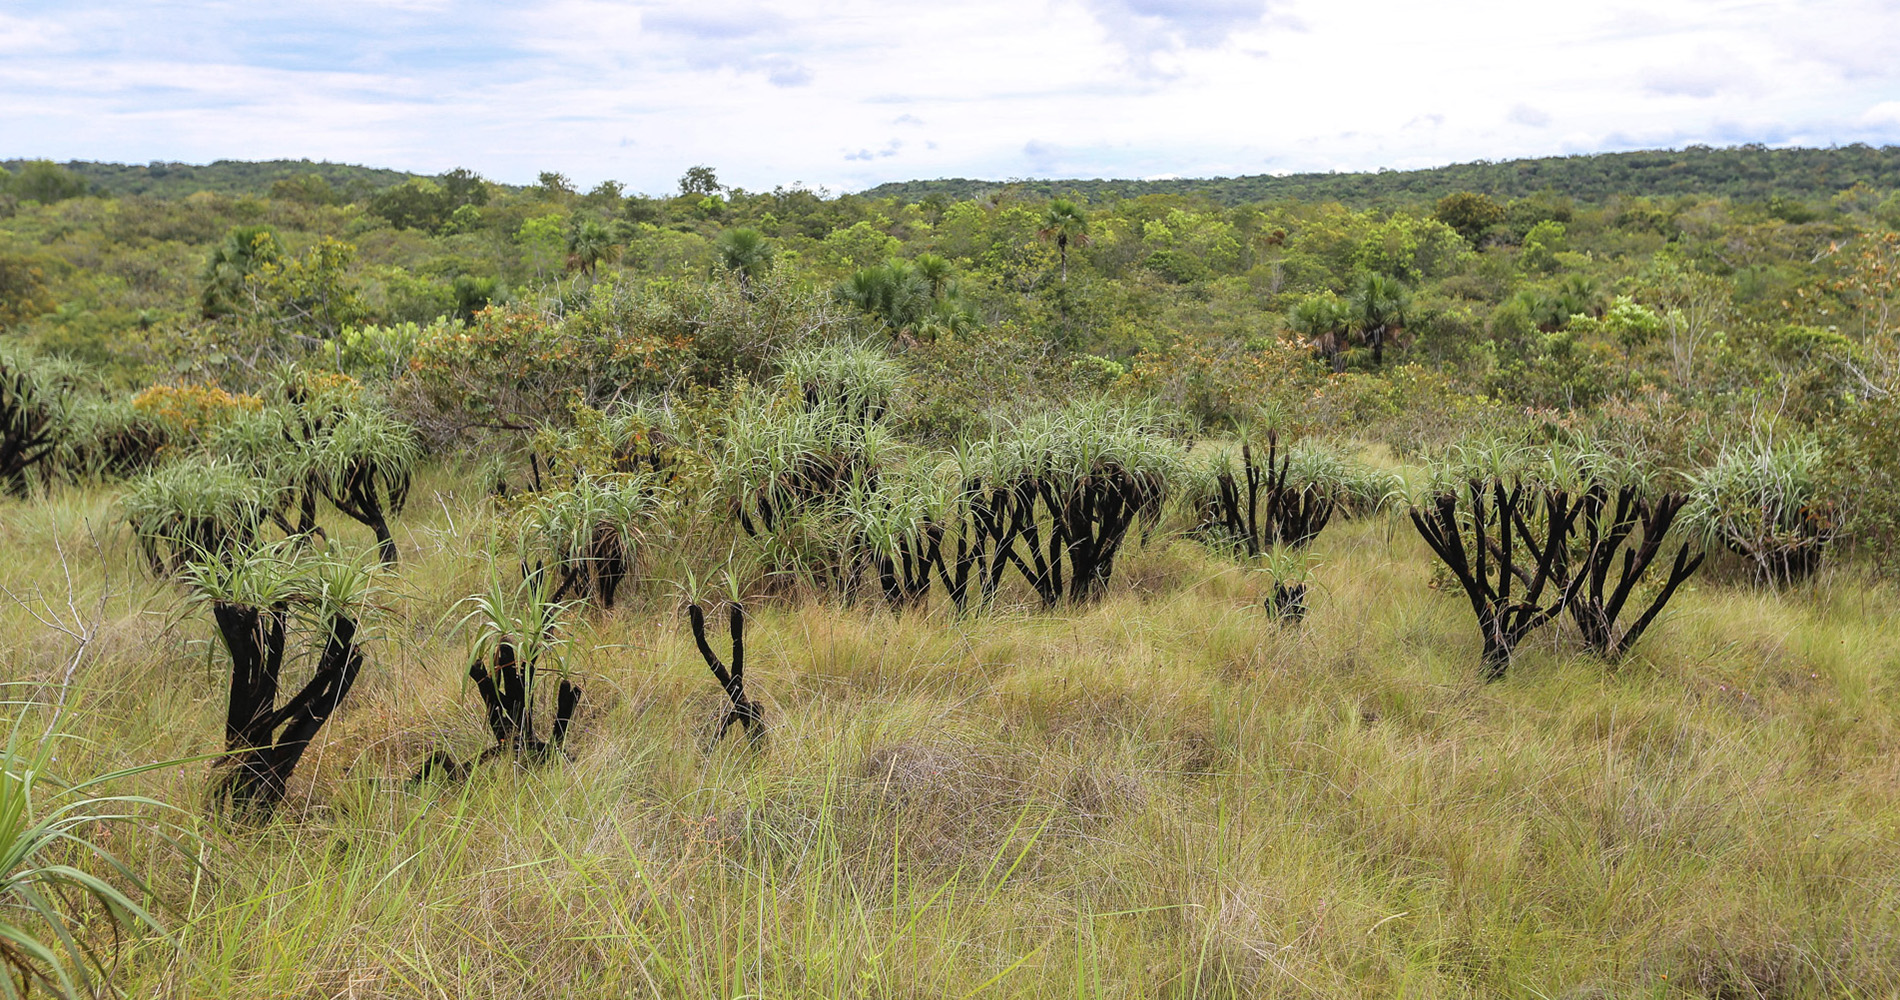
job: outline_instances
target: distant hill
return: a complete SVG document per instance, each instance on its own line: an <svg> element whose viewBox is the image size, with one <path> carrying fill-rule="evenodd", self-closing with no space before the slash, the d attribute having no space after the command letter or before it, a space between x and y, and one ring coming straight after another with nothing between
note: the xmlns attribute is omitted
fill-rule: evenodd
<svg viewBox="0 0 1900 1000"><path fill-rule="evenodd" d="M1548 189L1590 203L1615 195L1723 195L1743 200L1824 199L1859 182L1881 190L1900 189L1900 147L1847 147L1771 149L1757 145L1722 148L1706 147L1465 163L1421 170L1301 174L1155 180L1012 179L1008 180L949 179L890 182L859 192L859 196L917 201L934 195L953 200L974 198L1008 189L1030 197L1070 196L1098 202L1151 194L1200 196L1228 205L1279 200L1338 201L1357 206L1417 205L1457 191L1478 191L1501 197L1522 197ZM420 175L395 170L307 160L219 161L204 165L158 162L136 165L76 161L63 164L104 194L182 197L199 191L266 195L274 182L314 173L351 201ZM0 164L17 171L24 161L10 160Z"/></svg>
<svg viewBox="0 0 1900 1000"><path fill-rule="evenodd" d="M246 161L222 160L203 165L160 162L138 165L75 161L62 164L66 169L84 177L98 193L110 195L142 194L165 198L183 197L203 190L231 194L267 195L273 182L314 173L323 177L334 189L348 197L366 195L404 181L416 175L394 170L305 160ZM9 170L18 171L24 160L0 161Z"/></svg>
<svg viewBox="0 0 1900 1000"><path fill-rule="evenodd" d="M1093 202L1152 194L1203 196L1228 205L1275 200L1338 201L1361 206L1429 202L1455 191L1478 191L1501 197L1522 197L1547 189L1584 201L1599 201L1616 194L1662 196L1681 194L1722 195L1749 200L1826 198L1859 182L1880 189L1900 188L1900 146L1874 147L1858 144L1847 147L1771 149L1757 145L1722 148L1692 146L1684 149L1595 154L1492 162L1482 161L1421 170L1245 176L1226 178L1150 180L994 180L951 179L885 183L860 194L916 201L935 195L958 201L1009 188L1033 197L1079 196Z"/></svg>

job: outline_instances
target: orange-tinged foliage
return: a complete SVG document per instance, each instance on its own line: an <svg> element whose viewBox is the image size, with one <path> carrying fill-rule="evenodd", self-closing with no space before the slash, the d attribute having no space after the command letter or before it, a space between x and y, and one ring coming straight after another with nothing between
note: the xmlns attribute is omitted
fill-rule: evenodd
<svg viewBox="0 0 1900 1000"><path fill-rule="evenodd" d="M132 400L133 406L142 414L156 421L181 438L195 438L223 424L240 411L255 411L261 408L263 400L252 394L235 394L213 386L156 384L138 393Z"/></svg>

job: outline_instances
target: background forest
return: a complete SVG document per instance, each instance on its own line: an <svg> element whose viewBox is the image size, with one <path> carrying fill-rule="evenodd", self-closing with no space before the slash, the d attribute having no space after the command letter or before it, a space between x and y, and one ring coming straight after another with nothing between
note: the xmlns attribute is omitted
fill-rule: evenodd
<svg viewBox="0 0 1900 1000"><path fill-rule="evenodd" d="M771 352L820 330L884 339L913 375L902 416L908 431L942 443L979 426L996 403L1027 410L1084 389L1164 401L1215 434L1269 413L1304 430L1359 437L1409 456L1473 433L1608 440L1656 467L1689 470L1738 436L1823 442L1836 480L1892 484L1896 459L1881 416L1891 406L1900 155L1861 146L1828 150L1706 149L1465 165L1426 171L1158 182L918 182L836 197L796 187L758 193L723 188L710 167L688 171L671 197L632 196L610 181L582 193L557 172L524 189L490 183L464 169L431 178L312 163L123 166L12 161L0 181L0 320L10 344L84 367L86 384L110 395L161 383L254 391L282 364L313 357L389 393L434 440L562 418L571 402L590 406L769 375ZM1891 544L1899 492L1861 490L1843 512L1860 544Z"/></svg>

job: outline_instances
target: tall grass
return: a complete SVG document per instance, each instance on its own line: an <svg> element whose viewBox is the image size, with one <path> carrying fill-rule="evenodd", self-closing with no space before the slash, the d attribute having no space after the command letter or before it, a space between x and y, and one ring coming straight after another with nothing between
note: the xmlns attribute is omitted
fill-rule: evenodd
<svg viewBox="0 0 1900 1000"><path fill-rule="evenodd" d="M707 740L727 710L664 586L570 620L566 667L589 691L559 760L545 769L481 768L460 784L410 788L403 781L433 747L487 742L479 707L459 695L467 645L448 628L512 527L479 491L432 472L403 528L411 557L393 582L372 668L308 753L277 825L223 836L201 872L138 836L113 840L113 853L181 907L182 963L142 948L129 953L121 985L140 996L1354 996L1876 997L1900 992L1900 849L1892 835L1900 597L1841 565L1783 595L1692 580L1618 670L1579 655L1561 623L1526 642L1506 680L1480 685L1468 607L1432 589L1425 546L1377 518L1332 526L1317 545L1306 627L1277 628L1262 606L1271 581L1167 533L1125 554L1100 601L1043 612L1029 591L1007 587L986 615L797 599L749 603L747 674L774 727L763 749ZM77 681L90 700L61 764L78 774L215 748L222 710L197 632L168 622L178 596L145 584L116 596L93 663ZM24 557L0 572L9 582L45 575L50 518L20 512L0 526ZM180 802L202 794L204 773L175 768L129 778L129 791ZM3 613L0 645L34 671L35 622ZM95 493L57 496L65 512L107 509Z"/></svg>

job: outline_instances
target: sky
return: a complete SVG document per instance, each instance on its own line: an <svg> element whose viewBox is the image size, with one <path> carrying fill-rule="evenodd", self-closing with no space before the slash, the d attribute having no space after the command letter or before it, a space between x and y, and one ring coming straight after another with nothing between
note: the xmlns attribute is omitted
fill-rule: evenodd
<svg viewBox="0 0 1900 1000"><path fill-rule="evenodd" d="M942 177L1184 177L1430 166L1475 160L1705 144L1900 144L1900 3L1895 0L1551 2L1508 0L979 0L905 4L866 0L740 3L594 0L207 3L0 0L0 156L128 162L309 158L435 173L461 165L501 182L530 183L543 169L567 173L583 190L609 178L646 193L670 192L687 166L712 165L723 182L757 191L794 183L846 192L886 181Z"/></svg>

